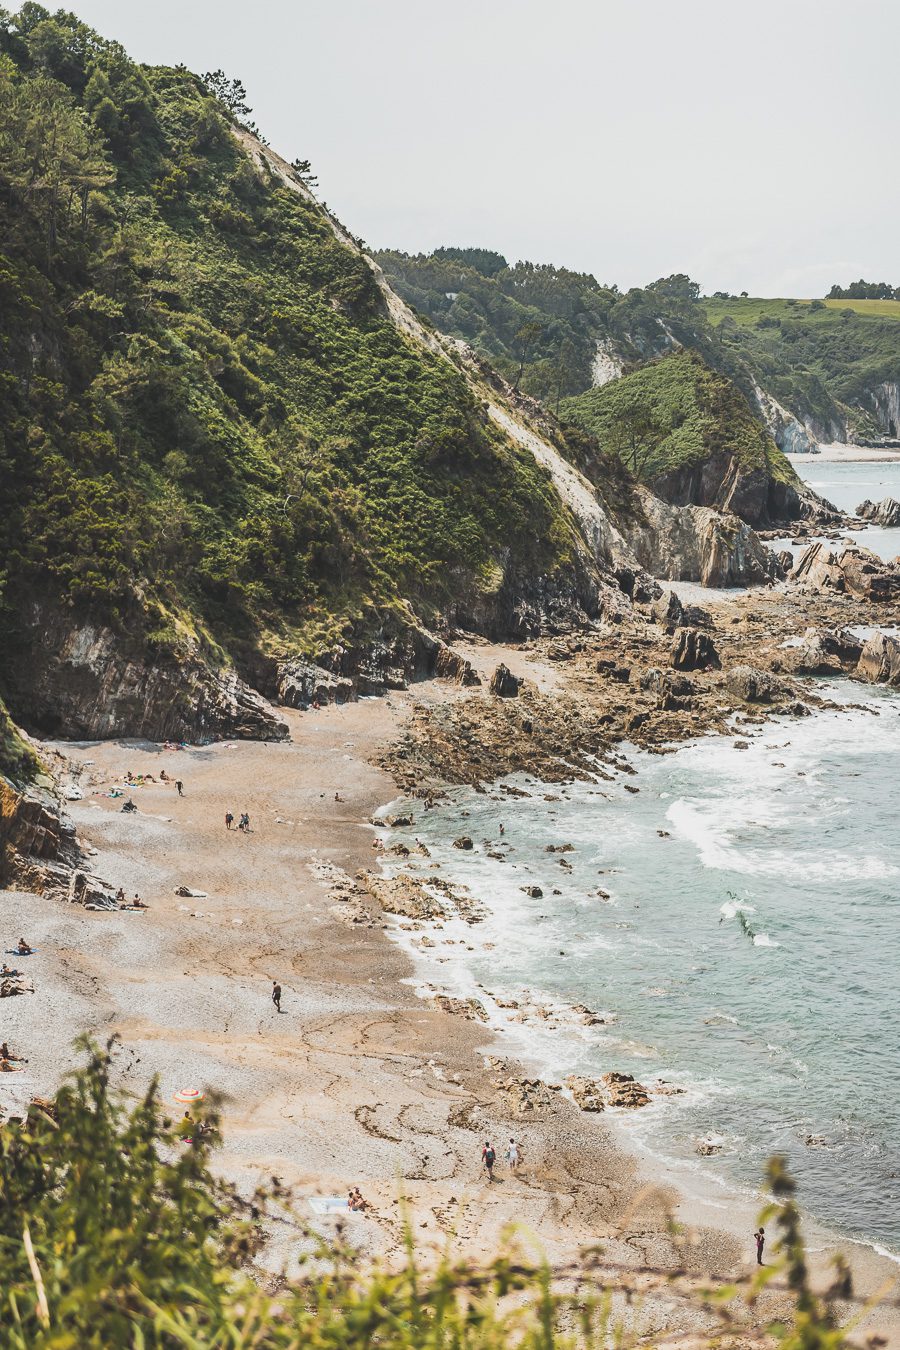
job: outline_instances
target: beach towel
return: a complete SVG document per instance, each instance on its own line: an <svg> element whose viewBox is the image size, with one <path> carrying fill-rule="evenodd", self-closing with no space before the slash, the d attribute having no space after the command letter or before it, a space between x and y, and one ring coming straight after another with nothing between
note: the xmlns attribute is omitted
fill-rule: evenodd
<svg viewBox="0 0 900 1350"><path fill-rule="evenodd" d="M313 1196L308 1198L308 1202L313 1213L320 1215L335 1213L353 1213L356 1211L350 1211L347 1198L335 1196Z"/></svg>

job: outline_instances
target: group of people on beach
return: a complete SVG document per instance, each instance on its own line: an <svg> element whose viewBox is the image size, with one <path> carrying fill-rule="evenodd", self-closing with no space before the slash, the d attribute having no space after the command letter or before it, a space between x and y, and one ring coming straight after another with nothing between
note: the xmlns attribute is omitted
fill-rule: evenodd
<svg viewBox="0 0 900 1350"><path fill-rule="evenodd" d="M497 1156L494 1148L490 1141L485 1141L482 1151L482 1162L487 1174L489 1183L494 1181L493 1170L496 1164ZM515 1174L521 1161L521 1149L514 1139L510 1137L508 1146L505 1155L505 1160L511 1172Z"/></svg>
<svg viewBox="0 0 900 1350"><path fill-rule="evenodd" d="M139 894L136 892L131 900L127 900L124 890L121 886L117 891L115 896L115 900L120 909L130 910L133 909L149 909L149 906L143 900Z"/></svg>
<svg viewBox="0 0 900 1350"><path fill-rule="evenodd" d="M32 986L26 986L23 982L25 978L24 972L15 967L11 967L4 959L0 968L0 997L8 997L35 991ZM35 954L34 950L24 938L20 938L17 947L10 950L10 954L26 957ZM12 1065L8 1062L0 1064L0 1071L12 1072Z"/></svg>
<svg viewBox="0 0 900 1350"><path fill-rule="evenodd" d="M240 815L236 829L245 833L251 832L250 819L248 813L245 812ZM225 814L225 823L226 829L230 831L234 828L234 814L228 810Z"/></svg>
<svg viewBox="0 0 900 1350"><path fill-rule="evenodd" d="M20 1066L28 1062L23 1056L14 1053L10 1050L6 1041L3 1041L0 1045L0 1073L16 1072Z"/></svg>

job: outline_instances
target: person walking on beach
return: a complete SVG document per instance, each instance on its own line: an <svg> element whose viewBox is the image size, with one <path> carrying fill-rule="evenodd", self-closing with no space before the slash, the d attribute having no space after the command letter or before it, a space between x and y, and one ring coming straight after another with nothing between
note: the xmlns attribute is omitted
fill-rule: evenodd
<svg viewBox="0 0 900 1350"><path fill-rule="evenodd" d="M519 1150L515 1141L511 1136L506 1153L506 1160L512 1172L516 1173L520 1159Z"/></svg>
<svg viewBox="0 0 900 1350"><path fill-rule="evenodd" d="M276 1008L277 1012L281 1013L281 1004L282 988L277 982L273 981L272 1000Z"/></svg>
<svg viewBox="0 0 900 1350"><path fill-rule="evenodd" d="M757 1265L763 1265L763 1253L765 1242L765 1232L762 1226L754 1233L754 1237L756 1244Z"/></svg>
<svg viewBox="0 0 900 1350"><path fill-rule="evenodd" d="M234 819L233 813L229 811L225 813L225 821L226 829L230 831L233 825Z"/></svg>
<svg viewBox="0 0 900 1350"><path fill-rule="evenodd" d="M486 1141L482 1152L483 1163L488 1175L489 1182L493 1182L493 1169L496 1158L495 1150L489 1141Z"/></svg>
<svg viewBox="0 0 900 1350"><path fill-rule="evenodd" d="M176 780L176 787L179 798L184 796L183 786L183 782L180 780Z"/></svg>

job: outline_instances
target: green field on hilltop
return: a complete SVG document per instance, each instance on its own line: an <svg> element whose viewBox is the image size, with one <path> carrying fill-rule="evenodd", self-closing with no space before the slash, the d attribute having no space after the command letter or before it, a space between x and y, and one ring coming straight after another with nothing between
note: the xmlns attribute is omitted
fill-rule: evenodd
<svg viewBox="0 0 900 1350"><path fill-rule="evenodd" d="M704 297L700 303L710 322L715 325L726 317L743 326L754 326L762 316L780 321L800 318L809 322L835 323L834 311L851 310L862 316L900 318L900 300L841 299L816 301L807 299L751 297L731 297L724 299Z"/></svg>

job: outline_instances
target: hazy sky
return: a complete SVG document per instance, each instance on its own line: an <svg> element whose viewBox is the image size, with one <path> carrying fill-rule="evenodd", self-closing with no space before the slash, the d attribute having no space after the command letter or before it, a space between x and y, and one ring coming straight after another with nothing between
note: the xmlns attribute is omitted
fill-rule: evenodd
<svg viewBox="0 0 900 1350"><path fill-rule="evenodd" d="M863 277L900 284L897 61L900 48L900 7L895 0L445 0L67 0L66 6L148 63L186 64L197 71L221 67L245 81L258 124L281 154L309 158L320 179L319 195L372 247L393 246L415 252L448 243L492 247L508 256L569 266L628 287L674 271L688 271L707 291L748 289L751 294L815 296L834 282Z"/></svg>

